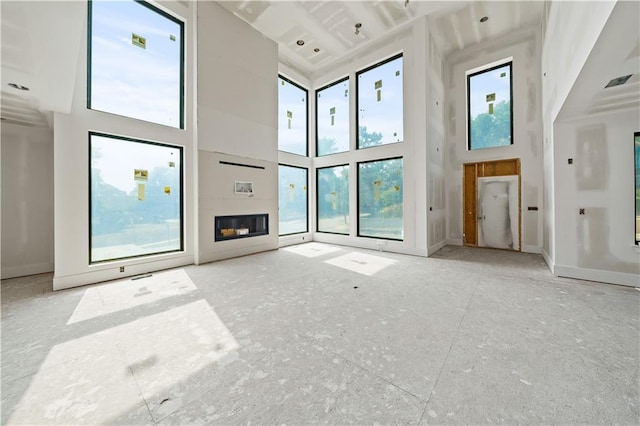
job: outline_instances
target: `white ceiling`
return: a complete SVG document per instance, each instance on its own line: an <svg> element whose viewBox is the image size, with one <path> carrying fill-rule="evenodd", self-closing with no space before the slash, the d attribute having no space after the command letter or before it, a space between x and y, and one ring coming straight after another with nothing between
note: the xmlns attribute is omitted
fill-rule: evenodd
<svg viewBox="0 0 640 426"><path fill-rule="evenodd" d="M13 1L1 0L0 4L1 24L1 71L0 104L2 121L25 125L45 127L51 126L52 111L69 112L73 95L82 35L86 18L86 10L83 3L78 1ZM9 82L30 88L27 92L10 87Z"/></svg>
<svg viewBox="0 0 640 426"><path fill-rule="evenodd" d="M600 35L580 74L560 112L559 117L563 119L599 113L605 113L617 110L640 108L640 27L637 22L640 15L640 1L623 1L616 4L607 24ZM628 75L632 75L625 84L606 88L609 80Z"/></svg>
<svg viewBox="0 0 640 426"><path fill-rule="evenodd" d="M280 61L310 77L319 75L333 65L369 43L382 38L417 18L428 15L442 40L445 54L510 32L528 25L539 25L542 14L543 2L537 1L434 1L418 0L352 1L264 1L247 0L243 1L219 1L218 3L279 44ZM485 15L490 19L482 24L479 20ZM362 24L357 35L355 27L357 23ZM305 42L303 46L296 45L299 39Z"/></svg>
<svg viewBox="0 0 640 426"><path fill-rule="evenodd" d="M279 44L280 61L313 79L362 48L375 43L419 17L427 15L440 39L445 55L486 40L493 39L528 25L540 25L544 5L542 1L445 1L406 0L298 1L222 1L218 3ZM0 5L2 31L1 46L1 116L3 121L35 126L51 126L51 111L69 112L76 78L78 57L85 46L81 43L86 26L86 10L84 1L13 1L1 0ZM620 71L632 68L637 72L638 45L634 50L619 61ZM597 93L591 92L592 102L609 102L607 94L615 95L628 89L628 83L626 87L602 93L600 84ZM7 83L15 83L29 87L30 91L22 91L9 87ZM617 64L609 62L607 75L617 73ZM362 23L359 34L355 34L355 23ZM305 40L304 46L297 46L297 40ZM484 16L490 18L484 24L479 21Z"/></svg>

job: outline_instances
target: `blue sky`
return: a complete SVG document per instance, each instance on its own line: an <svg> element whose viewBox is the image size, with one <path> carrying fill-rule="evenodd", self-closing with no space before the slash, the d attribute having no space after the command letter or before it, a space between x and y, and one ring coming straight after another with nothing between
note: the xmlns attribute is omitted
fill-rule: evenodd
<svg viewBox="0 0 640 426"><path fill-rule="evenodd" d="M316 108L317 108L317 125L318 139L323 138L335 139L337 152L349 151L350 130L349 123L349 80L346 80L325 89L318 93ZM333 126L331 119L331 109L335 107Z"/></svg>
<svg viewBox="0 0 640 426"><path fill-rule="evenodd" d="M494 92L496 96L494 105L502 101L510 101L510 76L509 65L504 65L506 66L471 77L470 103L471 115L472 120L478 115L484 113L488 113L488 103L485 96ZM505 77L500 77L502 72L506 73Z"/></svg>
<svg viewBox="0 0 640 426"><path fill-rule="evenodd" d="M366 126L369 133L376 132L383 134L382 144L404 141L403 128L403 65L401 57L358 75L358 108L359 126ZM378 100L375 85L376 81L382 81L380 102ZM399 75L395 74L399 70Z"/></svg>
<svg viewBox="0 0 640 426"><path fill-rule="evenodd" d="M104 182L128 193L136 189L138 182L134 180L134 169L148 170L149 174L149 180L153 179L152 170L157 167L169 167L169 161L175 162L175 170L180 170L180 150L176 148L162 146L143 143L139 143L118 139L95 135L91 136L92 150L98 153L98 158L92 158L92 168L99 170Z"/></svg>
<svg viewBox="0 0 640 426"><path fill-rule="evenodd" d="M182 42L180 31L180 25L148 8L132 1L94 1L92 3L92 34L91 105L94 109L176 127L180 127L180 54ZM132 32L147 39L145 49L132 44Z"/></svg>
<svg viewBox="0 0 640 426"><path fill-rule="evenodd" d="M278 97L279 95L278 123L279 135L278 133L279 149L281 150L302 155L306 155L307 130L307 105L308 99L307 92L280 78L278 80ZM289 128L288 112L291 112L291 120Z"/></svg>

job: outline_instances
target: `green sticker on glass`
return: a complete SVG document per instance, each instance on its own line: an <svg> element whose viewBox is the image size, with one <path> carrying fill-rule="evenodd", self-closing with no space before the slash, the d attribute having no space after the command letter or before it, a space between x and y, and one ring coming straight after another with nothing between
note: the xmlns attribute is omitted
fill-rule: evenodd
<svg viewBox="0 0 640 426"><path fill-rule="evenodd" d="M134 33L132 33L132 44L141 48L146 49L146 38L141 36Z"/></svg>

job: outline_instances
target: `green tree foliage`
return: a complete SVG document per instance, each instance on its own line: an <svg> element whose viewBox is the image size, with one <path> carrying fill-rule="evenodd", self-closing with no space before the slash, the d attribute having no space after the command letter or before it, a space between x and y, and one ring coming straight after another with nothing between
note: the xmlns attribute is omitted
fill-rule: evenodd
<svg viewBox="0 0 640 426"><path fill-rule="evenodd" d="M359 135L358 148L365 148L374 146L381 145L383 136L382 133L374 132L369 133L366 126L359 126Z"/></svg>
<svg viewBox="0 0 640 426"><path fill-rule="evenodd" d="M325 137L318 139L317 146L317 156L321 156L337 152L338 150L336 143L334 138L328 138Z"/></svg>
<svg viewBox="0 0 640 426"><path fill-rule="evenodd" d="M471 120L471 149L511 145L511 117L510 102L503 101L498 103L494 107L493 114L485 113L480 114Z"/></svg>
<svg viewBox="0 0 640 426"><path fill-rule="evenodd" d="M318 180L317 184L318 190L318 200L317 202L318 216L319 220L337 217L341 217L343 225L348 222L349 206L349 173L348 166L339 166L335 168L320 169L318 172ZM335 230L320 229L323 231L335 232ZM338 173L334 173L336 169L340 169Z"/></svg>
<svg viewBox="0 0 640 426"><path fill-rule="evenodd" d="M402 238L403 198L403 159L391 159L359 164L359 177L358 181L359 195L359 208L360 222L359 231L360 235L377 236L388 238Z"/></svg>
<svg viewBox="0 0 640 426"><path fill-rule="evenodd" d="M92 233L94 237L98 235L119 233L130 227L141 224L162 223L180 220L180 189L179 174L177 168L159 167L149 171L148 181L144 182L145 186L145 200L138 200L137 188L127 193L110 184L104 182L99 170L92 168L91 188L92 192ZM170 188L170 194L165 193L165 186Z"/></svg>
<svg viewBox="0 0 640 426"><path fill-rule="evenodd" d="M279 212L280 222L285 221L302 220L306 222L307 216L307 170L295 167L285 166L280 165L279 168Z"/></svg>

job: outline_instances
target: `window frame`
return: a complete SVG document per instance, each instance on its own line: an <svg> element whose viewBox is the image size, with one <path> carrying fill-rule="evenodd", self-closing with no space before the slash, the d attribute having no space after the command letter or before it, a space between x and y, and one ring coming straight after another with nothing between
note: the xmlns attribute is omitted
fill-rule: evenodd
<svg viewBox="0 0 640 426"><path fill-rule="evenodd" d="M185 171L184 162L184 155L185 147L179 145L175 145L154 141L145 140L143 139L111 134L103 132L89 131L88 134L88 196L88 263L90 266L130 259L142 258L173 253L185 252L185 211L184 207L185 201L184 175ZM180 189L179 205L180 217L180 223L179 227L180 235L180 245L179 249L129 256L107 259L96 261L92 261L93 236L92 217L93 219L92 200L92 136L104 137L112 139L123 140L129 142L165 147L179 150L180 160L180 171L179 175Z"/></svg>
<svg viewBox="0 0 640 426"><path fill-rule="evenodd" d="M404 52L400 52L400 53L393 55L374 64L355 72L355 151L371 148L376 148L377 146L360 147L359 130L359 78L360 75L385 64L393 61L399 58L403 58L403 71L401 75L403 79L403 85L402 89L403 95L403 140L401 141L384 144L380 146L391 145L400 143L404 143L405 138L404 133L404 59Z"/></svg>
<svg viewBox="0 0 640 426"><path fill-rule="evenodd" d="M637 181L640 174L640 152L636 148L636 140L640 139L640 131L634 133L633 143L634 151L634 193L634 207L635 215L633 216L634 224L634 243L636 247L640 247L640 224L638 221L638 216L640 216L640 210L637 205L637 196L636 192L638 191Z"/></svg>
<svg viewBox="0 0 640 426"><path fill-rule="evenodd" d="M310 214L309 203L309 167L297 166L293 165L279 162L278 165L278 237L284 237L294 235L309 233L309 218ZM280 188L280 174L279 172L280 166L288 167L292 168L301 169L306 171L306 180L305 184L307 189L306 190L306 198L305 202L306 206L306 226L304 231L301 231L284 234L280 233L280 207L279 202L280 196L279 192Z"/></svg>
<svg viewBox="0 0 640 426"><path fill-rule="evenodd" d="M304 155L287 151L281 150L279 145L280 141L279 134L279 127L278 130L278 151L283 152L288 154L297 155L303 157L309 157L309 95L309 91L308 89L279 73L278 74L278 79L281 79L290 84L304 91L306 96L305 109L306 116L305 137L305 153ZM278 97L278 112L280 107L279 96Z"/></svg>
<svg viewBox="0 0 640 426"><path fill-rule="evenodd" d="M404 242L404 218L405 220L404 211L404 179L405 175L404 170L404 156L395 156L391 157L380 158L372 160L360 161L356 163L356 221L357 219L356 228L356 236L362 238L369 238L382 240ZM360 165L362 164L385 161L396 160L399 159L403 160L403 174L402 179L403 203L403 215L402 219L403 223L403 238L394 238L374 236L365 235L361 235L360 228Z"/></svg>
<svg viewBox="0 0 640 426"><path fill-rule="evenodd" d="M511 58L507 60L500 61L495 65L489 65L488 68L483 68L477 71L467 72L466 77L466 113L467 117L466 124L467 137L466 150L469 151L474 151L479 149L496 148L504 148L514 145L514 135L513 137L514 121L513 106L514 102L513 91L513 59ZM471 78L509 65L509 75L510 79L509 83L510 99L510 143L509 145L474 148L471 147L471 104Z"/></svg>
<svg viewBox="0 0 640 426"><path fill-rule="evenodd" d="M316 183L315 187L316 189L315 193L316 197L316 232L325 234L338 235L344 235L348 236L352 234L350 231L346 233L333 232L320 230L319 225L320 220L319 207L319 198L320 194L319 187L319 180L318 176L320 170L336 168L337 167L345 167L350 171L350 167L348 162L343 164L337 164L328 166L318 167L315 169L316 171L315 175ZM350 217L351 212L350 205L350 195L349 193L347 199L349 209L348 213ZM349 173L349 177L347 183L347 188L350 189L351 178L351 173Z"/></svg>
<svg viewBox="0 0 640 426"><path fill-rule="evenodd" d="M103 113L112 114L130 119L137 120L181 130L185 130L185 69L186 65L185 60L185 47L186 43L185 36L185 21L163 10L158 7L143 0L131 0L142 6L179 25L180 29L180 69L179 118L179 127L176 127L161 123L154 122L121 114L114 112L98 110L91 107L92 72L93 68L92 59L92 39L93 27L92 23L93 11L93 0L88 0L88 4L87 8L88 12L87 29L87 69L86 106L89 110Z"/></svg>
<svg viewBox="0 0 640 426"><path fill-rule="evenodd" d="M342 151L319 155L318 150L318 143L319 139L318 130L318 96L319 92L332 87L339 84L350 80L349 75L338 80L323 86L315 90L315 153L315 157L325 157L331 155L339 154L351 151L351 142L349 139L349 145L346 151ZM351 112L351 96L349 93L349 109L348 113L350 118ZM349 131L347 137L349 138ZM349 121L349 127L351 124Z"/></svg>

